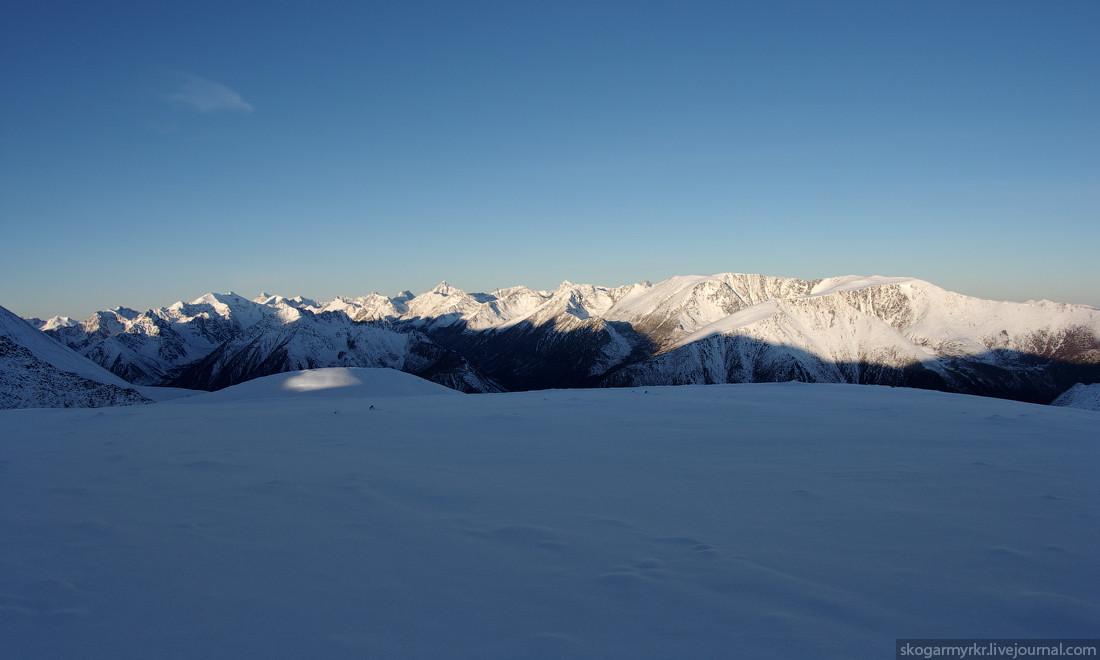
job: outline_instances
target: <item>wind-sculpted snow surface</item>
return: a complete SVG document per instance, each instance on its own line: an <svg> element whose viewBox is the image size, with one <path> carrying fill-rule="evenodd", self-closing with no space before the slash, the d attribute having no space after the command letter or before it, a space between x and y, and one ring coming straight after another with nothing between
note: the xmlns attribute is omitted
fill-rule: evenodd
<svg viewBox="0 0 1100 660"><path fill-rule="evenodd" d="M101 365L134 382L215 389L279 371L330 366L394 367L468 392L576 387L772 381L791 378L816 382L873 383L922 387L1047 403L1076 382L1100 382L1100 311L1092 307L1048 302L1010 303L969 298L912 278L847 276L814 281L730 273L679 277L612 288L565 282L551 292L518 287L470 294L445 282L421 295L342 297L326 302L264 294L251 302L234 294L209 294L191 303L140 313L122 308L100 313L81 325L59 318L42 325L46 331Z"/></svg>
<svg viewBox="0 0 1100 660"><path fill-rule="evenodd" d="M198 658L871 658L888 656L897 637L1093 638L1100 624L1100 576L1095 555L1100 539L1100 459L1095 412L900 388L786 383L662 388L563 390L473 396L455 393L396 371L340 369L276 375L185 400L100 411L0 410L0 648L4 657L98 660Z"/></svg>

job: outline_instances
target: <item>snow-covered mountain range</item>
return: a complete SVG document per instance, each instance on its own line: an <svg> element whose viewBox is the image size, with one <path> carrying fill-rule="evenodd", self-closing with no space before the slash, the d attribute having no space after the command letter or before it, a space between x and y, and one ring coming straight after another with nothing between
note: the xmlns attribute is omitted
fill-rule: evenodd
<svg viewBox="0 0 1100 660"><path fill-rule="evenodd" d="M131 382L146 385L176 385L196 389L215 390L261 376L309 368L340 366L393 368L429 378L458 390L477 392L496 391L495 385L479 376L460 356L439 347L416 329L396 329L385 317L375 316L365 321L359 305L343 310L339 299L330 303L335 309L329 310L308 299L287 299L264 294L252 301L232 293L205 295L190 303L179 302L157 310L140 312L122 307L97 313L83 323L55 317L40 328L85 356Z"/></svg>
<svg viewBox="0 0 1100 660"><path fill-rule="evenodd" d="M122 308L100 312L81 323L58 317L40 324L45 332L129 382L214 390L264 375L313 367L394 367L467 392L575 387L778 381L801 381L903 385L1048 403L1076 383L1100 382L1100 309L1049 302L1010 303L975 299L912 278L852 276L811 280L728 273L610 287L564 282L552 292L515 287L484 293L468 293L444 283L420 295L340 297L327 302L262 294L251 301L235 294L208 294L194 301L143 312Z"/></svg>

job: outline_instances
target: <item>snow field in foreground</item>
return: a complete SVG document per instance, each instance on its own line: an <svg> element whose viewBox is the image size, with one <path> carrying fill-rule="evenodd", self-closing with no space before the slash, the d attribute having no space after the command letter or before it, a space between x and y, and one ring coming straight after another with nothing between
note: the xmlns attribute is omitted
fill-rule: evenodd
<svg viewBox="0 0 1100 660"><path fill-rule="evenodd" d="M90 658L509 657L888 657L898 637L1095 637L1100 625L1100 457L1096 441L1097 413L914 390L842 385L767 384L441 396L423 393L402 373L385 388L373 388L370 370L354 370L360 385L233 399L233 390L146 406L89 410L0 410L0 647L10 657ZM338 373L314 382L347 381ZM383 396L406 386L411 395Z"/></svg>

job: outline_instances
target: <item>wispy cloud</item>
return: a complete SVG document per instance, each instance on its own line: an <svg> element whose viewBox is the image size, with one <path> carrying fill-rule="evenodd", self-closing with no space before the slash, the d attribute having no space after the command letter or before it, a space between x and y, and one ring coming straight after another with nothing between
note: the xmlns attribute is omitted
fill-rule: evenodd
<svg viewBox="0 0 1100 660"><path fill-rule="evenodd" d="M163 100L179 105L190 107L202 113L207 114L223 111L249 113L253 111L253 106L245 101L237 92L217 82L192 75L184 75L178 88L175 92L160 96Z"/></svg>

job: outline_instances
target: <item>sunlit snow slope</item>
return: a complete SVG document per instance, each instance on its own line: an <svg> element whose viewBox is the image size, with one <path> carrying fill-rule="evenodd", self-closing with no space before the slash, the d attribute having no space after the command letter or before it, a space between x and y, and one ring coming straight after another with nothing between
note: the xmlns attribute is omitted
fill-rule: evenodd
<svg viewBox="0 0 1100 660"><path fill-rule="evenodd" d="M145 406L91 410L0 410L0 650L12 658L491 657L668 658L672 657L887 658L897 637L1090 637L1100 628L1100 459L1096 412L899 388L791 383L441 396L435 386L391 371L343 370L280 376L212 394Z"/></svg>

